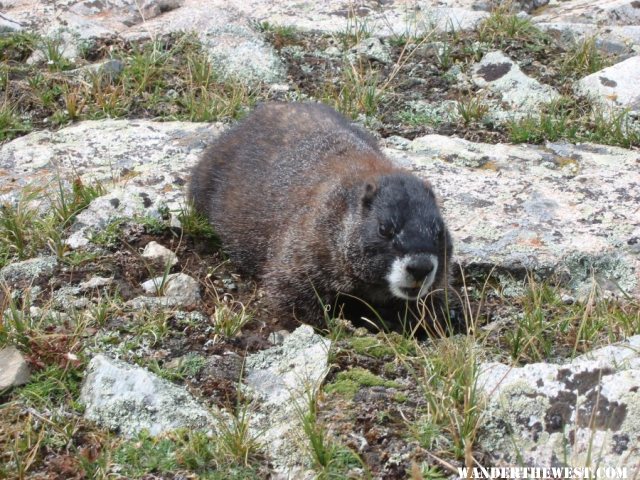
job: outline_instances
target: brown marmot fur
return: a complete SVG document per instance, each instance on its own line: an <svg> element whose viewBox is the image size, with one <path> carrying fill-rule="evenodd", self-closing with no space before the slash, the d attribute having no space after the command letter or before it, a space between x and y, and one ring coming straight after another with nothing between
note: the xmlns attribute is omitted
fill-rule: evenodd
<svg viewBox="0 0 640 480"><path fill-rule="evenodd" d="M224 249L239 269L262 280L268 298L281 314L292 314L301 321L318 325L323 321L323 306L356 313L356 317L364 313L354 306L367 304L383 315L385 321L397 321L408 304L443 286L452 249L451 241L430 184L397 167L383 155L372 136L327 106L308 103L268 103L260 106L243 121L223 134L206 149L193 171L189 194L197 209L206 215L221 239ZM368 307L364 309L370 319L376 316Z"/></svg>

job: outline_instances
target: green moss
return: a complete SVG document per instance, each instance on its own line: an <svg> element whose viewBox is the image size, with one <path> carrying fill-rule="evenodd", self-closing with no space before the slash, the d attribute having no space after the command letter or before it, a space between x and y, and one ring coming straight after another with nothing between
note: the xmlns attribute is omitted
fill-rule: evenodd
<svg viewBox="0 0 640 480"><path fill-rule="evenodd" d="M406 355L415 355L415 343L410 339L397 333L393 332L385 335L354 337L348 340L349 345L354 352L358 354L380 359L387 357L393 357L397 354Z"/></svg>
<svg viewBox="0 0 640 480"><path fill-rule="evenodd" d="M132 478L139 478L151 474L170 474L180 470L187 469L198 474L198 478L215 479L249 479L260 478L257 472L257 468L248 463L238 463L230 460L221 449L221 443L201 432L178 431L164 436L154 437L145 432L140 433L137 438L122 443L114 454L115 463L120 465L123 473Z"/></svg>
<svg viewBox="0 0 640 480"><path fill-rule="evenodd" d="M18 396L29 405L38 408L52 407L60 404L66 400L70 400L77 397L79 393L82 376L80 370L73 368L63 368L57 365L51 365L33 375L29 383L19 390Z"/></svg>
<svg viewBox="0 0 640 480"><path fill-rule="evenodd" d="M407 395L401 392L396 392L393 397L396 402L399 403L405 403L408 399Z"/></svg>
<svg viewBox="0 0 640 480"><path fill-rule="evenodd" d="M37 43L37 37L31 33L24 33L20 32L15 34L3 35L0 36L0 61L12 61L21 62L27 59L33 52Z"/></svg>
<svg viewBox="0 0 640 480"><path fill-rule="evenodd" d="M399 388L400 385L396 382L384 379L363 368L355 367L350 370L338 373L336 377L335 381L325 387L325 391L330 394L335 393L349 397L353 397L358 390L363 387L368 387L381 386L389 388Z"/></svg>
<svg viewBox="0 0 640 480"><path fill-rule="evenodd" d="M354 337L349 340L350 347L358 354L370 356L376 358L382 358L388 356L392 356L394 352L390 346L383 344L381 340L372 336L366 336L364 337Z"/></svg>
<svg viewBox="0 0 640 480"><path fill-rule="evenodd" d="M112 220L101 230L91 236L91 242L97 245L108 247L113 247L117 245L122 226L125 222L125 220L121 218L117 218Z"/></svg>

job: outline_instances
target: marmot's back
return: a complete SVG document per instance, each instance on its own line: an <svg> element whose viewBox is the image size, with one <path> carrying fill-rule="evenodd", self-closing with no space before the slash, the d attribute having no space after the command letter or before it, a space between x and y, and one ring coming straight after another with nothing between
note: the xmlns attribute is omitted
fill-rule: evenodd
<svg viewBox="0 0 640 480"><path fill-rule="evenodd" d="M375 139L362 129L353 125L331 108L321 104L302 103L270 103L261 105L244 120L223 134L206 149L200 162L194 169L190 189L190 196L198 210L206 214L222 241L226 251L241 269L252 274L259 273L270 251L270 239L275 234L280 235L293 220L311 204L313 192L327 183L334 186L342 178L355 178L372 170L379 173L380 165L393 168L379 150Z"/></svg>

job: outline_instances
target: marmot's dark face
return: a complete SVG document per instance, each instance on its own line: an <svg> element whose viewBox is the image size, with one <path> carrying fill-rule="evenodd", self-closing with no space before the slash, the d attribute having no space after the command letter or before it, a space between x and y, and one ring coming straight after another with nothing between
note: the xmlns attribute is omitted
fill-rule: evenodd
<svg viewBox="0 0 640 480"><path fill-rule="evenodd" d="M361 281L372 286L371 292L379 291L382 285L386 285L388 296L406 300L415 300L426 296L434 286L440 284L453 250L450 236L439 211L434 193L428 184L409 174L394 174L380 178L379 184L366 186L362 199L362 213L361 220L354 231L351 246L359 251L350 252L351 259L361 255L361 261L354 263L355 273Z"/></svg>

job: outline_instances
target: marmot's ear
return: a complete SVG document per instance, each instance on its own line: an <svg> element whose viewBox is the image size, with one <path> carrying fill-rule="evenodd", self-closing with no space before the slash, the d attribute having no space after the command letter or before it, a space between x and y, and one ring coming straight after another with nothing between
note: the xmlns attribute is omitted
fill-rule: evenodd
<svg viewBox="0 0 640 480"><path fill-rule="evenodd" d="M370 207L377 193L378 188L374 183L367 182L364 188L364 192L362 196L362 203L363 207L368 208Z"/></svg>

